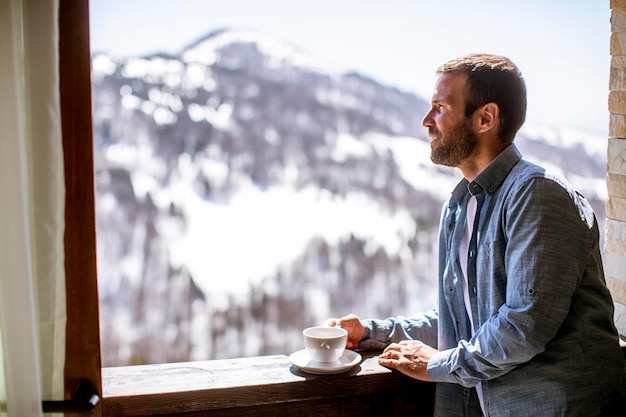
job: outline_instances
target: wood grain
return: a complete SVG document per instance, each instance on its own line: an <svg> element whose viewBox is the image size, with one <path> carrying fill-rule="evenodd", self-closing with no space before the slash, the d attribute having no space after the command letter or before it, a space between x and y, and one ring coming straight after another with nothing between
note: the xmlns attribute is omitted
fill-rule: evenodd
<svg viewBox="0 0 626 417"><path fill-rule="evenodd" d="M103 368L104 412L106 416L143 416L150 415L173 416L282 416L303 416L314 415L337 416L400 415L406 413L413 415L432 415L434 385L417 381L382 367L378 363L375 353L363 353L364 359L361 364L344 373L333 375L314 375L303 372L291 364L287 356L281 355L224 360L111 368Z"/></svg>
<svg viewBox="0 0 626 417"><path fill-rule="evenodd" d="M65 370L65 398L70 399L81 380L89 380L100 393L100 364L99 319L96 264L94 181L91 106L91 91L88 0L59 0L59 53L61 120L62 126L66 193L65 204L65 238L66 301L67 311ZM97 407L94 416L101 416L101 407Z"/></svg>

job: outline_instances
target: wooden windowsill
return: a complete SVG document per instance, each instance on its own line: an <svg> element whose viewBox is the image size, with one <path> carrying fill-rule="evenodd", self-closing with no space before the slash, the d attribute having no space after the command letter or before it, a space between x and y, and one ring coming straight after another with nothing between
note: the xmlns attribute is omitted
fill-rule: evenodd
<svg viewBox="0 0 626 417"><path fill-rule="evenodd" d="M400 415L406 413L413 415L432 415L434 384L420 382L380 366L377 361L377 352L361 352L363 359L360 364L342 374L330 375L314 375L306 373L294 366L285 355L205 361L107 368L102 368L103 398L103 416L144 416L148 415L177 416L297 416L318 415L323 412L325 416L361 416Z"/></svg>
<svg viewBox="0 0 626 417"><path fill-rule="evenodd" d="M398 415L433 416L434 384L421 382L380 366L377 361L377 352L360 352L363 358L362 362L345 373L334 375L314 375L303 372L291 364L288 357L283 355L191 362L108 368L102 368L103 400L103 416L109 416L226 416L287 416L292 417L322 415L326 417L339 416L393 416ZM622 346L623 352L626 359L626 346Z"/></svg>

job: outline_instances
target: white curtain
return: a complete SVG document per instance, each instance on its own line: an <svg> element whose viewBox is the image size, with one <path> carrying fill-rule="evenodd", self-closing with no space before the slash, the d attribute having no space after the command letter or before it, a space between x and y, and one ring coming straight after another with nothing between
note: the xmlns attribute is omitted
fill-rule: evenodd
<svg viewBox="0 0 626 417"><path fill-rule="evenodd" d="M63 400L63 379L65 340L65 297L63 240L64 218L64 185L59 98L58 52L58 0L0 0L0 334L2 341L0 352L0 414L12 416L41 416L41 399Z"/></svg>

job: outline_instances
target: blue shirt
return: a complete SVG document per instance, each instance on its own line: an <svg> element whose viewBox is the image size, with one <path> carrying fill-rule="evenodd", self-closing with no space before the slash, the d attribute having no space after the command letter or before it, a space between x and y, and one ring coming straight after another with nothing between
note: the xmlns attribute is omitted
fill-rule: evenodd
<svg viewBox="0 0 626 417"><path fill-rule="evenodd" d="M481 416L481 411L474 386L481 381L486 416L601 416L626 413L626 369L613 320L613 302L605 284L599 244L599 232L595 216L588 202L563 179L547 173L543 168L523 160L515 145L510 145L470 183L464 179L457 185L442 211L439 240L439 308L410 318L396 317L380 320L363 320L367 330L361 348L379 347L399 340L418 339L440 350L428 362L428 375L438 383L435 406L435 416ZM482 194L483 202L479 215L476 274L468 277L472 317L477 329L473 336L465 306L459 253L470 189L472 194Z"/></svg>

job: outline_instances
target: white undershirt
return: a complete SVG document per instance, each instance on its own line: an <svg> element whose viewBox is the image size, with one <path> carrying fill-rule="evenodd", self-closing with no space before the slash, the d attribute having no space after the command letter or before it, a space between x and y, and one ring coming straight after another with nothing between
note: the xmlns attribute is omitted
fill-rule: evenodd
<svg viewBox="0 0 626 417"><path fill-rule="evenodd" d="M461 242L460 253L460 259L464 282L463 284L465 307L470 321L472 334L475 332L474 327L473 319L471 311L471 306L468 285L467 271L468 253L474 221L476 213L477 203L476 197L470 195L467 205L467 212L463 238Z"/></svg>
<svg viewBox="0 0 626 417"><path fill-rule="evenodd" d="M460 261L463 274L463 288L465 308L470 321L472 336L475 332L475 331L471 309L467 271L468 251L477 207L477 200L475 196L471 195L469 198L467 205L467 212L463 238L461 242L460 251ZM485 411L483 402L482 383L479 382L476 386L478 396L481 408L485 415Z"/></svg>

